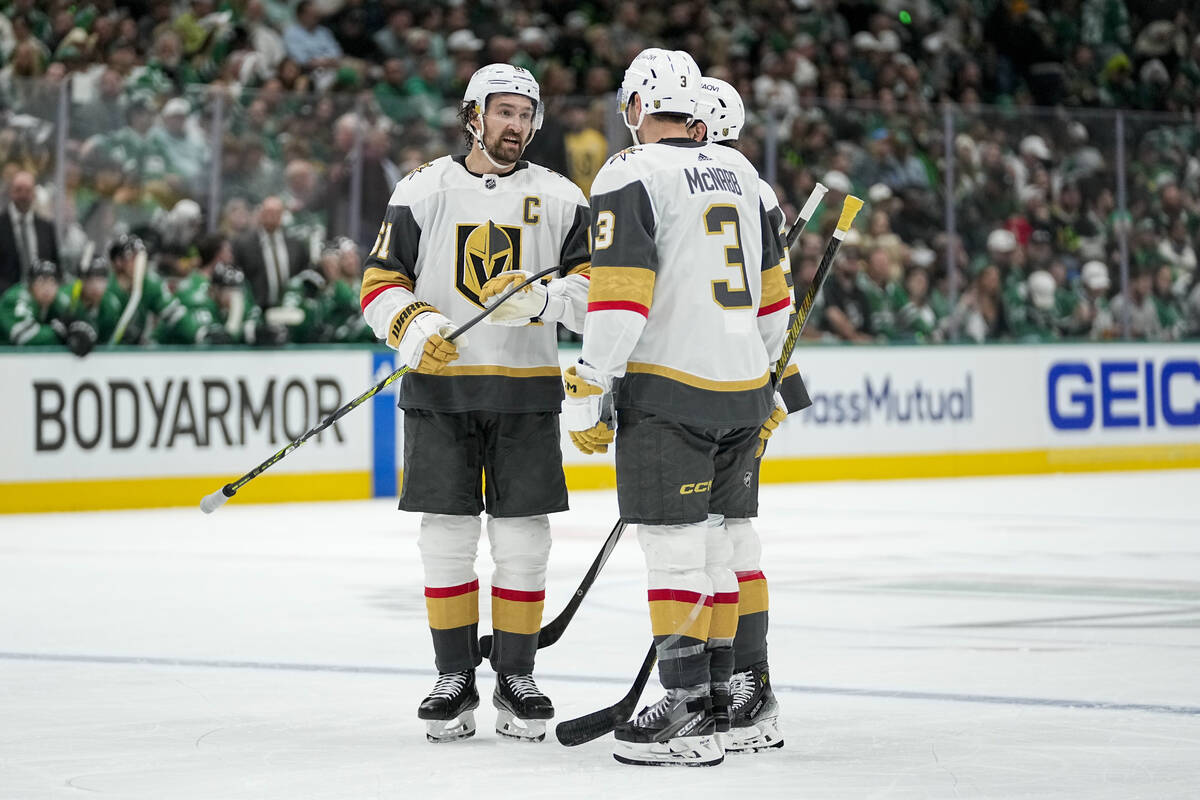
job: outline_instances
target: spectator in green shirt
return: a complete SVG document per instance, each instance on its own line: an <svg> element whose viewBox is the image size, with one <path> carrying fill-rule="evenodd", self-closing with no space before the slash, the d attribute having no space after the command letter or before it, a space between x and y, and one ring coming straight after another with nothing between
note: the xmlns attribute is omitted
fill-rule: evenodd
<svg viewBox="0 0 1200 800"><path fill-rule="evenodd" d="M107 257L100 255L91 259L89 263L82 265L79 278L75 282L69 294L68 314L72 321L70 327L75 336L68 336L68 344L77 355L85 355L96 342L107 342L111 339L114 327L122 311L116 296L107 291L111 273L111 265Z"/></svg>
<svg viewBox="0 0 1200 800"><path fill-rule="evenodd" d="M1187 321L1183 305L1174 292L1175 280L1171 265L1164 264L1155 271L1153 281L1153 292L1152 297L1160 331L1159 338L1170 341L1182 339L1186 333Z"/></svg>
<svg viewBox="0 0 1200 800"><path fill-rule="evenodd" d="M895 313L895 338L899 340L921 342L938 341L941 337L938 326L942 318L930 302L930 291L928 270L920 266L913 266L907 272L904 279L903 301Z"/></svg>
<svg viewBox="0 0 1200 800"><path fill-rule="evenodd" d="M57 265L50 261L40 260L30 266L28 283L16 283L0 296L0 335L4 344L19 345L53 345L65 343L67 332L69 297L61 289Z"/></svg>

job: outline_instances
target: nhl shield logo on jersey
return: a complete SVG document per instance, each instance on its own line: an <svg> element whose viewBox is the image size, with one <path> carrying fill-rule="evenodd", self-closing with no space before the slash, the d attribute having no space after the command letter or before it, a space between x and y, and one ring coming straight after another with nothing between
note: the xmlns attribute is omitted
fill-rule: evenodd
<svg viewBox="0 0 1200 800"><path fill-rule="evenodd" d="M490 220L481 224L458 224L457 229L456 258L456 287L460 293L474 304L483 308L479 295L483 285L490 279L501 272L520 268L521 230L519 226L496 225Z"/></svg>

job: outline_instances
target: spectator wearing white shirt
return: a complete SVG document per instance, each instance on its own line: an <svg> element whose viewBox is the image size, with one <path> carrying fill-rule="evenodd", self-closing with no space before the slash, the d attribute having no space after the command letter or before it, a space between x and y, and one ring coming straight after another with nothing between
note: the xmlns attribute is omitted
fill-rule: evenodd
<svg viewBox="0 0 1200 800"><path fill-rule="evenodd" d="M329 29L319 24L321 17L320 11L311 0L303 0L296 8L297 23L287 26L283 38L290 58L305 68L326 68L335 66L343 55L341 47Z"/></svg>

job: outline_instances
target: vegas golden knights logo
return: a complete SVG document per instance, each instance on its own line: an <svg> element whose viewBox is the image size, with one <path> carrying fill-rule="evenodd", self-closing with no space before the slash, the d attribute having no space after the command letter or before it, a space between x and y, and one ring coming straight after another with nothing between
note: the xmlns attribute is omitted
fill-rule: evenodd
<svg viewBox="0 0 1200 800"><path fill-rule="evenodd" d="M461 294L480 308L479 295L483 285L491 278L504 271L519 269L521 264L521 227L497 225L490 220L480 225L463 224L457 225L456 260L456 287Z"/></svg>

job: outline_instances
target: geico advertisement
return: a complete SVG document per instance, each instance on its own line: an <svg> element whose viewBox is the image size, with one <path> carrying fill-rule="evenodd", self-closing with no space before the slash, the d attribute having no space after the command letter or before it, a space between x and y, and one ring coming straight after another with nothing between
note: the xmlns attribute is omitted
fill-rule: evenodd
<svg viewBox="0 0 1200 800"><path fill-rule="evenodd" d="M273 352L94 354L82 360L69 355L0 355L6 388L2 401L8 423L0 429L0 447L6 455L0 470L4 480L140 477L171 475L241 474L257 464L366 388L369 377L369 355L362 352ZM273 469L290 472L356 470L368 468L370 412L362 408L293 453Z"/></svg>
<svg viewBox="0 0 1200 800"><path fill-rule="evenodd" d="M1057 442L1090 442L1101 438L1114 443L1128 440L1154 442L1200 440L1200 345L1156 345L1095 347L1079 351L1061 350L1044 362L1045 421Z"/></svg>

